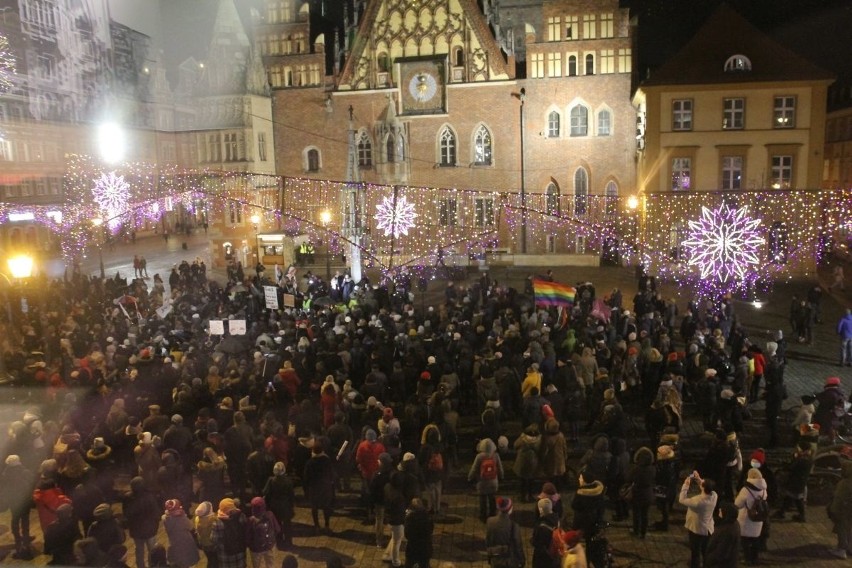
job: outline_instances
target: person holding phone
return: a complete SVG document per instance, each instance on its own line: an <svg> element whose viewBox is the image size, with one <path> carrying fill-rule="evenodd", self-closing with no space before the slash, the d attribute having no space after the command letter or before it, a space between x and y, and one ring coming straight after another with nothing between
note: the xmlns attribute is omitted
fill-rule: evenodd
<svg viewBox="0 0 852 568"><path fill-rule="evenodd" d="M689 532L689 541L691 553L690 568L700 568L707 549L709 538L714 530L714 523L713 514L719 497L715 491L715 481L708 479L703 481L698 473L694 471L691 476L687 477L684 481L680 491L679 503L687 508L685 527ZM691 497L687 495L693 487L699 488L699 492Z"/></svg>

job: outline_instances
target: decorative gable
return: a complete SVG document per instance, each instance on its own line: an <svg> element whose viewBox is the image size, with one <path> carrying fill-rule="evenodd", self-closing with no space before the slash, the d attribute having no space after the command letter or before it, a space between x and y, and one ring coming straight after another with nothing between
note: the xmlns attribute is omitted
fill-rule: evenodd
<svg viewBox="0 0 852 568"><path fill-rule="evenodd" d="M514 74L513 65L509 65L489 29L483 15L474 0L376 0L370 4L361 21L359 30L337 85L339 90L356 90L386 88L398 85L400 78L395 76L395 63L404 58L445 58L449 65L448 83L474 82L511 79Z"/></svg>

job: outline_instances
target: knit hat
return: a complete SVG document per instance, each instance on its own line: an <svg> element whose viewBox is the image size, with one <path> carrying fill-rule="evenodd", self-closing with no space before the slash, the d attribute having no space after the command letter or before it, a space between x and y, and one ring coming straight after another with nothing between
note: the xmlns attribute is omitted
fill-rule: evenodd
<svg viewBox="0 0 852 568"><path fill-rule="evenodd" d="M511 513L513 507L513 503L510 497L497 497L496 504L498 511L506 514Z"/></svg>
<svg viewBox="0 0 852 568"><path fill-rule="evenodd" d="M667 445L663 445L657 448L657 459L660 460L666 459L670 459L674 457L674 451L672 447Z"/></svg>
<svg viewBox="0 0 852 568"><path fill-rule="evenodd" d="M414 454L410 452L406 452L403 456L402 462L407 462L415 460L416 458Z"/></svg>
<svg viewBox="0 0 852 568"><path fill-rule="evenodd" d="M377 437L377 436L376 432L372 429L368 429L365 434L365 439L368 441L372 442L376 441Z"/></svg>
<svg viewBox="0 0 852 568"><path fill-rule="evenodd" d="M234 499L229 498L225 498L220 501L219 506L219 512L227 514L236 509L236 505Z"/></svg>
<svg viewBox="0 0 852 568"><path fill-rule="evenodd" d="M367 400L367 405L373 407L371 406L375 406L379 403L378 402L377 398L374 396L370 396Z"/></svg>
<svg viewBox="0 0 852 568"><path fill-rule="evenodd" d="M173 516L177 516L183 514L183 510L181 502L177 499L170 499L165 502L165 511L167 515Z"/></svg>
<svg viewBox="0 0 852 568"><path fill-rule="evenodd" d="M286 468L284 463L279 461L275 463L273 469L273 473L275 476L279 476L284 474L286 472Z"/></svg>
<svg viewBox="0 0 852 568"><path fill-rule="evenodd" d="M540 498L537 503L537 507L540 515L544 516L548 515L552 513L552 507L553 509L552 501L548 498Z"/></svg>
<svg viewBox="0 0 852 568"><path fill-rule="evenodd" d="M766 343L766 348L765 346L766 351L770 356L775 354L776 353L778 348L778 344L774 342L771 341Z"/></svg>
<svg viewBox="0 0 852 568"><path fill-rule="evenodd" d="M19 456L13 454L6 457L5 464L8 466L17 466L21 465L21 461Z"/></svg>
<svg viewBox="0 0 852 568"><path fill-rule="evenodd" d="M841 384L841 379L838 377L830 377L825 380L825 385L826 387L835 386L840 386Z"/></svg>
<svg viewBox="0 0 852 568"><path fill-rule="evenodd" d="M420 375L420 379L423 380L430 380L431 378L431 373L430 373L427 371L423 371Z"/></svg>
<svg viewBox="0 0 852 568"><path fill-rule="evenodd" d="M212 504L208 501L206 501L201 503L196 507L195 511L195 515L202 518L210 515L213 513L213 509Z"/></svg>
<svg viewBox="0 0 852 568"><path fill-rule="evenodd" d="M609 388L604 391L604 400L606 401L610 401L615 399L615 393L614 389L610 388Z"/></svg>
<svg viewBox="0 0 852 568"><path fill-rule="evenodd" d="M393 410L391 407L385 407L383 410L383 419L386 423L387 422L393 419L394 415Z"/></svg>
<svg viewBox="0 0 852 568"><path fill-rule="evenodd" d="M427 364L429 364L431 365L436 363L436 358L433 356L429 356L427 359Z"/></svg>
<svg viewBox="0 0 852 568"><path fill-rule="evenodd" d="M758 461L761 465L765 464L766 458L764 450L759 448L752 452L750 457L750 461Z"/></svg>
<svg viewBox="0 0 852 568"><path fill-rule="evenodd" d="M763 478L762 474L759 469L754 468L750 468L748 472L747 479L749 481L757 480L759 479L763 479Z"/></svg>
<svg viewBox="0 0 852 568"><path fill-rule="evenodd" d="M251 510L253 516L258 517L262 516L266 511L266 505L264 500L261 496L257 496L252 498L250 502Z"/></svg>

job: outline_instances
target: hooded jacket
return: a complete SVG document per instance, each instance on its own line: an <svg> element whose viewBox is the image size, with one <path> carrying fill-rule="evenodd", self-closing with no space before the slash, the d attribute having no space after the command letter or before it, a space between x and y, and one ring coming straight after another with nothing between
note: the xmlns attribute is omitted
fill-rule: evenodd
<svg viewBox="0 0 852 568"><path fill-rule="evenodd" d="M577 491L572 501L571 506L574 512L574 516L573 525L575 529L580 530L587 536L595 534L598 523L603 520L604 508L604 484L599 481L594 481L580 486Z"/></svg>
<svg viewBox="0 0 852 568"><path fill-rule="evenodd" d="M740 527L740 533L742 537L755 538L759 537L762 531L763 523L750 520L748 516L748 512L757 498L768 499L767 485L765 480L761 478L748 481L739 492L733 504L739 509L738 516L738 520Z"/></svg>
<svg viewBox="0 0 852 568"><path fill-rule="evenodd" d="M476 481L477 492L481 494L493 494L497 492L499 486L499 482L504 476L504 472L502 462L500 456L496 451L496 447L494 443L491 439L487 438L480 441L477 448L479 452L475 458L467 477L469 482ZM483 460L489 458L494 458L498 476L494 479L486 480L480 478L480 465Z"/></svg>
<svg viewBox="0 0 852 568"><path fill-rule="evenodd" d="M637 450L633 457L633 465L627 475L627 481L634 483L633 492L633 499L632 504L636 506L649 506L654 503L654 490L656 474L653 451L646 447L642 447Z"/></svg>

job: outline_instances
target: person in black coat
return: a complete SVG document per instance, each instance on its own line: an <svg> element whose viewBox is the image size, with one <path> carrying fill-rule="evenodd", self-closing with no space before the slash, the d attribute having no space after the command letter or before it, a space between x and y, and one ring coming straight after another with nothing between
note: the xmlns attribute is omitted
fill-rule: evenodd
<svg viewBox="0 0 852 568"><path fill-rule="evenodd" d="M719 505L716 518L714 531L710 537L704 557L704 565L716 568L735 568L738 564L738 559L740 544L740 531L737 519L737 509L730 503L724 502Z"/></svg>
<svg viewBox="0 0 852 568"><path fill-rule="evenodd" d="M325 453L323 443L317 439L312 449L312 456L305 465L302 479L305 495L310 503L315 532L319 532L320 528L318 516L319 509L323 510L325 531L330 531L330 521L335 499L336 474L333 460Z"/></svg>
<svg viewBox="0 0 852 568"><path fill-rule="evenodd" d="M785 394L785 389L783 377L784 369L776 354L777 344L769 341L766 346L766 353L765 378L766 386L764 395L766 403L766 422L769 433L768 448L774 448L778 442L778 419L782 406Z"/></svg>
<svg viewBox="0 0 852 568"><path fill-rule="evenodd" d="M574 513L573 524L574 529L582 531L585 538L587 549L590 545L592 537L596 534L603 519L604 511L604 484L592 477L588 473L584 473L579 476L579 486L571 504Z"/></svg>
<svg viewBox="0 0 852 568"><path fill-rule="evenodd" d="M432 541L434 526L433 522L422 500L417 498L411 500L410 507L406 513L404 524L404 533L407 544L405 554L405 568L428 568L431 560L433 549Z"/></svg>
<svg viewBox="0 0 852 568"><path fill-rule="evenodd" d="M273 475L268 480L263 490L262 495L270 510L275 516L282 528L280 540L284 550L292 547L292 520L294 516L294 485L292 480L287 474L284 462L277 462L273 468Z"/></svg>
<svg viewBox="0 0 852 568"><path fill-rule="evenodd" d="M533 548L532 568L553 568L554 564L554 560L550 555L550 548L554 529L559 526L559 516L553 512L553 504L551 500L546 498L541 498L537 504L537 511L539 515L539 519L533 529L531 540Z"/></svg>
<svg viewBox="0 0 852 568"><path fill-rule="evenodd" d="M85 536L96 539L99 548L103 553L107 553L112 546L124 543L126 536L118 521L114 516L110 505L106 503L101 503L94 509L94 516L95 520L89 528Z"/></svg>
<svg viewBox="0 0 852 568"><path fill-rule="evenodd" d="M633 484L631 501L633 525L631 533L640 538L645 538L648 528L649 508L655 501L654 489L657 472L654 463L654 455L650 448L642 447L635 452L633 459L634 464L627 474L626 481Z"/></svg>
<svg viewBox="0 0 852 568"><path fill-rule="evenodd" d="M82 538L72 506L66 503L57 508L57 519L47 527L44 533L44 553L52 556L49 565L72 566L78 563L74 553L74 543Z"/></svg>

